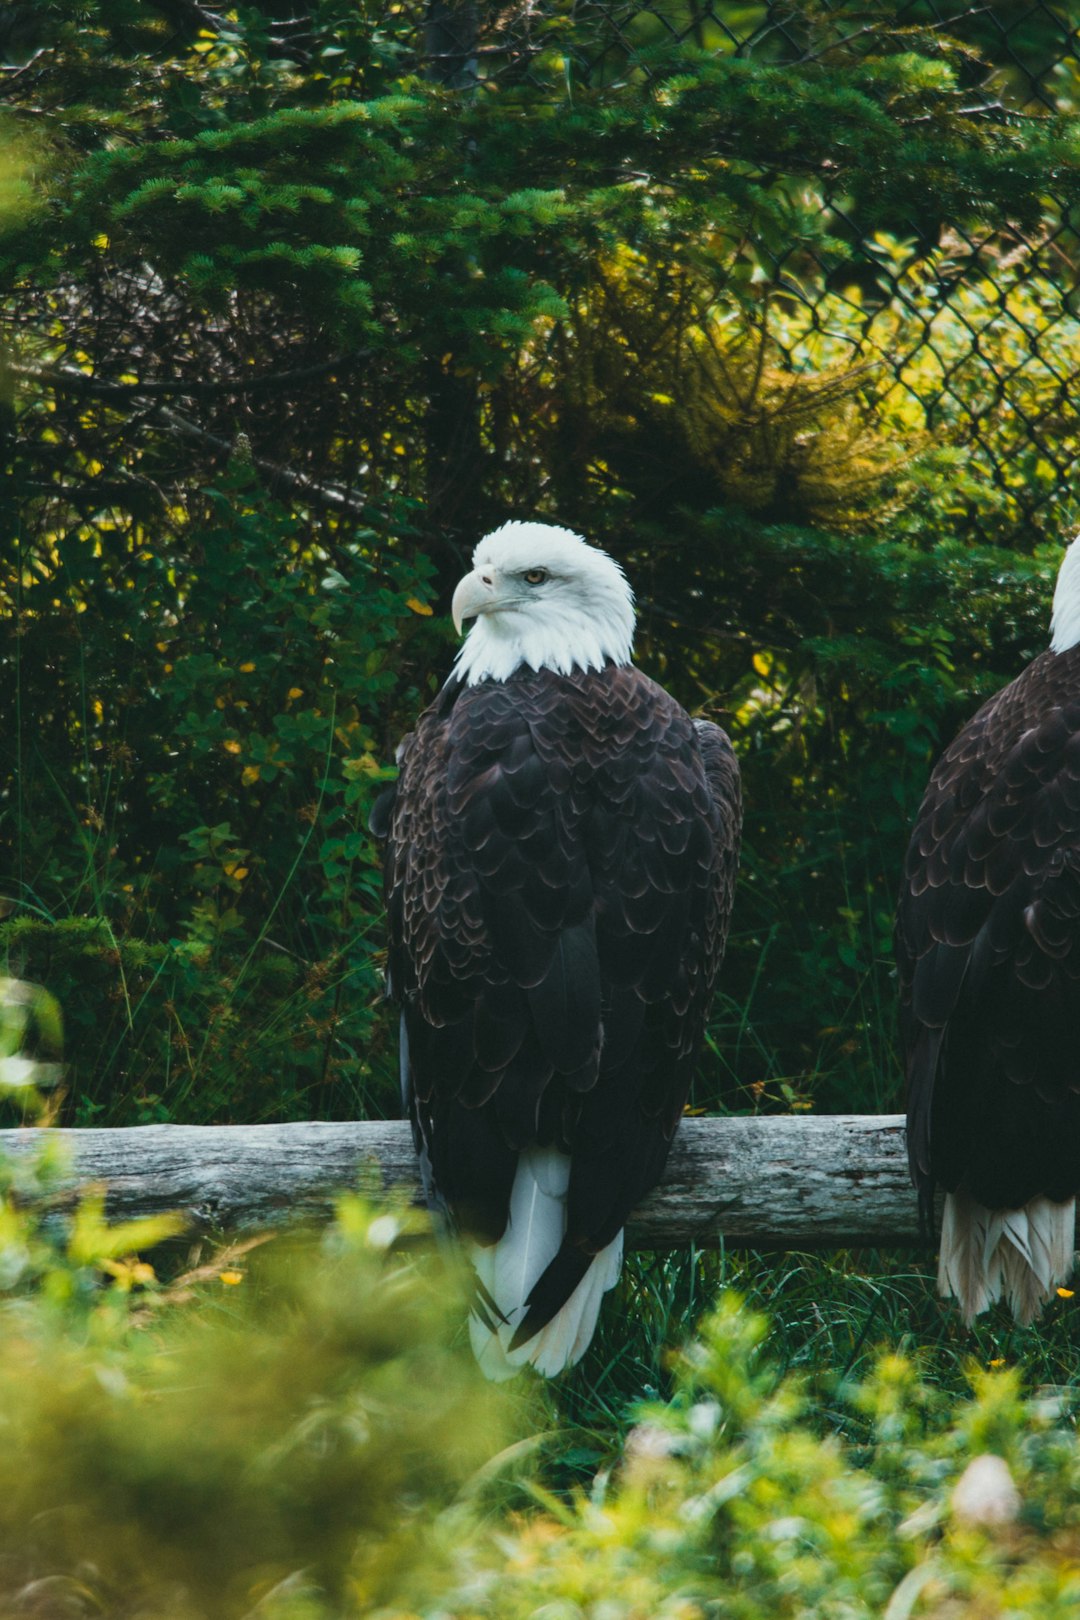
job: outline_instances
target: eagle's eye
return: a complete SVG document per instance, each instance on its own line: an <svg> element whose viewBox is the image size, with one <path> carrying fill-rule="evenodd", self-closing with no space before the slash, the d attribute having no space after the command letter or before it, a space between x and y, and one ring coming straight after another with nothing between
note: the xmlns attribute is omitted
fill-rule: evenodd
<svg viewBox="0 0 1080 1620"><path fill-rule="evenodd" d="M523 575L524 581L531 586L536 586L541 584L549 578L549 573L547 569L541 567L537 567L525 571Z"/></svg>

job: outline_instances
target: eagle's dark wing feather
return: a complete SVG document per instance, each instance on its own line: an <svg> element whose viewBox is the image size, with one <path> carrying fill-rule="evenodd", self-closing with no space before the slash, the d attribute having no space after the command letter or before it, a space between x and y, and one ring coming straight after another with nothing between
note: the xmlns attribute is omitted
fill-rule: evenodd
<svg viewBox="0 0 1080 1620"><path fill-rule="evenodd" d="M1039 656L1018 679L988 702L950 745L932 774L907 854L897 916L896 943L901 992L901 1028L907 1071L910 1159L926 1208L935 1182L953 1191L962 1183L987 1208L1018 1208L1038 1193L1060 1200L1080 1188L1080 650Z"/></svg>
<svg viewBox="0 0 1080 1620"><path fill-rule="evenodd" d="M726 736L714 726L695 726L669 695L633 668L611 666L589 673L520 672L508 681L448 687L420 721L405 753L388 831L386 878L391 980L407 1023L414 1129L430 1160L433 1183L460 1225L482 1241L495 1241L505 1226L518 1152L531 1143L556 1146L571 1157L567 1234L562 1249L535 1287L517 1342L529 1338L561 1307L597 1252L611 1241L660 1174L682 1109L726 933L737 858L740 816L737 766Z"/></svg>

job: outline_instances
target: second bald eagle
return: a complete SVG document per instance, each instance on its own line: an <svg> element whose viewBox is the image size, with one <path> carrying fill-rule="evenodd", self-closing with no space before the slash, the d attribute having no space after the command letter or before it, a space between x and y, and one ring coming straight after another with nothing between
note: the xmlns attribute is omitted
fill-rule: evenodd
<svg viewBox="0 0 1080 1620"><path fill-rule="evenodd" d="M933 770L908 850L896 921L902 1035L907 1075L909 1158L926 1216L936 1184L946 1189L941 1235L940 1290L957 1298L967 1322L1004 1294L1020 1323L1029 1322L1073 1271L1076 1194L1080 1191L1080 542L1073 542L1061 566L1054 601L1050 647L980 709L949 746Z"/></svg>

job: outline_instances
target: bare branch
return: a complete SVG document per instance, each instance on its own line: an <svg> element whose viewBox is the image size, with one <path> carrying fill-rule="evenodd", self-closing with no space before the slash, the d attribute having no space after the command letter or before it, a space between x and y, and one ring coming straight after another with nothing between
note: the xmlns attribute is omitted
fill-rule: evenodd
<svg viewBox="0 0 1080 1620"><path fill-rule="evenodd" d="M350 496L340 487L319 482L302 473L287 469L259 457L252 457L252 465L265 475L272 485L288 489L317 505L340 511L366 520L369 515L367 507ZM202 443L226 455L231 455L235 448L234 442L211 433L196 423L190 422L172 409L160 408L157 419L174 433Z"/></svg>
<svg viewBox="0 0 1080 1620"><path fill-rule="evenodd" d="M129 383L100 378L68 365L37 367L14 363L6 368L11 375L23 379L49 383L59 388L85 392L97 397L122 399L159 396L213 397L285 389L318 379L362 359L369 358L375 351L369 349L335 357L319 364L285 371L249 376L234 376L218 379L164 379L140 381Z"/></svg>

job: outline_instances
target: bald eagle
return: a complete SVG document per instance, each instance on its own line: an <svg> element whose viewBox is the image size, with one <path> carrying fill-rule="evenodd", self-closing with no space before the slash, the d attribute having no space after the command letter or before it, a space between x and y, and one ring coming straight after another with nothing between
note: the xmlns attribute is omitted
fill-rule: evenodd
<svg viewBox="0 0 1080 1620"><path fill-rule="evenodd" d="M1062 564L1054 597L1050 648L983 706L947 749L932 773L907 852L895 930L901 997L901 1032L906 1066L908 1147L911 1170L928 1220L935 1184L945 1187L938 1282L942 1294L955 1296L967 1322L1004 1295L1020 1323L1030 1322L1073 1269L1075 1196L1080 1188L1080 542L1072 543Z"/></svg>
<svg viewBox="0 0 1080 1620"><path fill-rule="evenodd" d="M384 839L389 992L399 1004L402 1087L430 1202L464 1236L476 1276L469 1330L477 1357L488 1377L507 1378L526 1362L550 1376L581 1358L593 1334L603 1294L619 1277L626 1218L660 1177L684 1103L727 933L737 861L741 814L738 766L724 731L690 717L668 693L631 665L634 598L614 560L564 528L511 521L482 540L452 599L454 625L472 624L449 680L398 749L399 777L372 813L372 831Z"/></svg>

